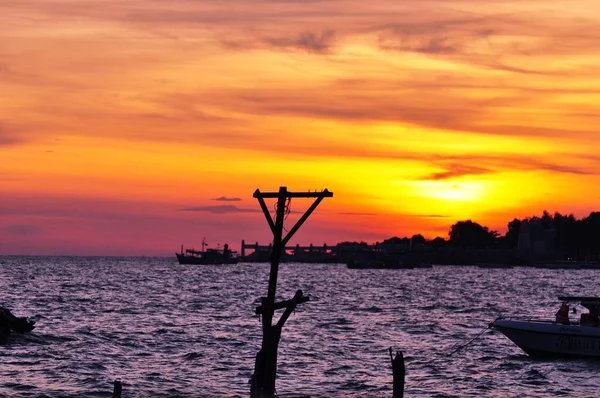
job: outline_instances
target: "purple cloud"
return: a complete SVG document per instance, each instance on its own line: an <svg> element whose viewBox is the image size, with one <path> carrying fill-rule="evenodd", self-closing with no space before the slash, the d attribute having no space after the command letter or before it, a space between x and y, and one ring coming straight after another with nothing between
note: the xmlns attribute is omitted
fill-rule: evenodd
<svg viewBox="0 0 600 398"><path fill-rule="evenodd" d="M218 205L216 206L203 206L184 208L178 210L178 211L195 212L207 212L215 214L241 213L258 213L263 211L259 209L247 208L240 208L236 206L232 205Z"/></svg>
<svg viewBox="0 0 600 398"><path fill-rule="evenodd" d="M240 201L243 199L236 197L228 197L223 196L219 197L212 200L218 201L231 202L235 202Z"/></svg>

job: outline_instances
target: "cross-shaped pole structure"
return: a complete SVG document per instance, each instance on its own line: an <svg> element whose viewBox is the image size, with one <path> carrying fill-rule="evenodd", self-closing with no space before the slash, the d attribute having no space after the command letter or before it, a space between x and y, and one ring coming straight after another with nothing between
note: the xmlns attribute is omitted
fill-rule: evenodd
<svg viewBox="0 0 600 398"><path fill-rule="evenodd" d="M288 242L317 207L324 198L334 196L326 189L319 192L289 192L286 187L280 187L279 192L261 192L257 189L252 196L258 200L274 237L271 255L271 264L267 297L261 297L261 305L255 309L257 314L262 316L263 339L261 348L256 357L255 370L251 380L251 398L270 398L275 397L275 381L277 369L277 352L283 326L298 304L308 301L309 297L303 295L302 291L298 290L292 299L275 303L276 290L279 264L282 252ZM286 206L293 198L316 198L314 202L284 237L283 232L284 219L286 215ZM275 220L273 220L265 202L268 198L277 198L277 204ZM275 310L285 308L284 312L276 324L272 324Z"/></svg>

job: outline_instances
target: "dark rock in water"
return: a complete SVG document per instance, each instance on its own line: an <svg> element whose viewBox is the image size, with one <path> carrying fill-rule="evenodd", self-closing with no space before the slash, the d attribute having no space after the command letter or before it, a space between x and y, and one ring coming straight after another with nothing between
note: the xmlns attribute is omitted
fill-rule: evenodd
<svg viewBox="0 0 600 398"><path fill-rule="evenodd" d="M4 323L0 323L0 343L7 339L10 334L10 328L6 325Z"/></svg>
<svg viewBox="0 0 600 398"><path fill-rule="evenodd" d="M12 314L9 310L3 307L0 307L0 341L4 340L9 336L11 331L22 334L32 331L34 328L35 321L30 320L25 317L17 317Z"/></svg>

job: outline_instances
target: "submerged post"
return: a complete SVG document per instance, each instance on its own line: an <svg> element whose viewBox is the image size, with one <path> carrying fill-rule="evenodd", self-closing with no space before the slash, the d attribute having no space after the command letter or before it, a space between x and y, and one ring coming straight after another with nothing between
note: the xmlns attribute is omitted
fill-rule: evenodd
<svg viewBox="0 0 600 398"><path fill-rule="evenodd" d="M397 351L395 357L393 357L392 352L391 346L389 349L390 357L392 365L393 377L393 398L403 398L404 394L405 374L405 366L404 359L403 355L401 351Z"/></svg>
<svg viewBox="0 0 600 398"><path fill-rule="evenodd" d="M275 396L275 381L277 369L277 352L283 326L298 304L308 301L309 297L303 295L302 291L298 290L292 299L275 303L278 272L278 268L283 249L294 234L308 218L322 200L326 197L332 197L333 193L326 189L320 192L289 192L286 187L280 187L279 192L261 192L257 189L252 195L257 199L266 218L274 237L271 255L271 264L267 297L261 297L261 305L255 309L257 314L262 316L262 322L263 338L261 347L256 357L254 373L250 381L252 398L271 398ZM284 238L283 229L284 219L290 211L291 198L317 198L314 202ZM271 216L265 202L266 198L277 198L277 203L275 221ZM272 324L275 310L286 309L276 324Z"/></svg>
<svg viewBox="0 0 600 398"><path fill-rule="evenodd" d="M112 398L121 398L122 392L122 382L119 380L115 380L114 382L114 386L113 391Z"/></svg>

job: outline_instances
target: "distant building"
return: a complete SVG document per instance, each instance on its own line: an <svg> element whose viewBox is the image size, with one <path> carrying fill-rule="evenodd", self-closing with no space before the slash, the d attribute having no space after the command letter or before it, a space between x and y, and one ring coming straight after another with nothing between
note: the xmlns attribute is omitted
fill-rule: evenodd
<svg viewBox="0 0 600 398"><path fill-rule="evenodd" d="M530 226L528 220L523 220L520 225L518 240L518 255L520 259L528 260L531 258L532 252L531 245L531 241Z"/></svg>
<svg viewBox="0 0 600 398"><path fill-rule="evenodd" d="M535 219L530 225L530 235L532 252L533 256L537 259L543 257L547 255L545 236L543 226L540 219Z"/></svg>
<svg viewBox="0 0 600 398"><path fill-rule="evenodd" d="M526 220L522 221L520 227L518 239L518 252L519 258L523 261L553 261L555 258L555 243L556 231L553 229L544 229L543 225L540 219L534 219L531 223Z"/></svg>

